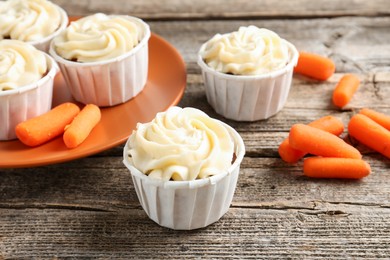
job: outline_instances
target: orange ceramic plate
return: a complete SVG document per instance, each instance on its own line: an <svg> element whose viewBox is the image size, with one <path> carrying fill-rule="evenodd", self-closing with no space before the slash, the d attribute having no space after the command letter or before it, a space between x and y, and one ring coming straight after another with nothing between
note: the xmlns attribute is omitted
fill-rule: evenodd
<svg viewBox="0 0 390 260"><path fill-rule="evenodd" d="M17 140L0 142L0 168L32 167L64 162L91 155L111 148L125 142L138 122L147 122L154 118L157 112L164 111L170 107L177 104L183 95L186 84L186 74L184 61L176 49L162 38L152 33L149 43L149 64L148 81L143 91L134 98L123 104L112 107L101 109L102 114L102 118L98 125L94 128L89 137L79 147L72 149L67 149L62 140L62 136L55 139L43 145L32 148L26 146ZM54 89L53 105L69 100L70 96L65 91L65 82L60 74L56 77Z"/></svg>

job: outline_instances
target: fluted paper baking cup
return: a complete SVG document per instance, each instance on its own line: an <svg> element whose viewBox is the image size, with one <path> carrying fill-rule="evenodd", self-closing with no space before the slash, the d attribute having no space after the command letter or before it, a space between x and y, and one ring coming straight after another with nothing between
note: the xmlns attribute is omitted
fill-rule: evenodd
<svg viewBox="0 0 390 260"><path fill-rule="evenodd" d="M59 69L56 63L49 55L45 54L48 65L48 73L38 81L28 85L17 88L12 90L0 91L0 120L1 124L0 131L0 141L16 139L15 128L18 123L42 114L50 110L51 108L53 92L53 85L55 76L59 70Z"/></svg>
<svg viewBox="0 0 390 260"><path fill-rule="evenodd" d="M177 230L190 230L205 227L219 220L228 210L232 201L236 186L239 174L240 166L245 153L245 147L242 138L234 129L225 124L234 142L236 159L228 170L208 178L189 181L163 181L151 178L138 170L128 160L128 140L124 149L124 163L131 173L133 182L138 198L143 209L152 220L161 226Z"/></svg>
<svg viewBox="0 0 390 260"><path fill-rule="evenodd" d="M60 13L61 18L61 22L57 30L51 34L42 39L28 42L30 44L31 44L38 49L47 53L49 52L49 50L52 39L58 35L63 31L65 30L69 22L67 14L64 9L57 5L56 7L57 7Z"/></svg>
<svg viewBox="0 0 390 260"><path fill-rule="evenodd" d="M148 43L151 33L148 25L140 19L133 17L129 18L136 20L144 26L144 38L132 50L115 58L104 61L92 62L84 63L66 60L57 54L54 47L54 42L52 42L49 52L58 63L65 80L70 91L75 100L85 104L94 104L101 107L112 106L126 102L140 93L146 85L148 72Z"/></svg>
<svg viewBox="0 0 390 260"><path fill-rule="evenodd" d="M217 113L229 119L240 121L254 121L268 118L274 115L282 109L286 102L289 92L292 80L294 66L297 64L299 54L295 47L290 43L286 41L290 54L290 61L284 68L273 72L262 75L249 75L251 76L225 74L214 70L207 65L201 57L200 53L205 47L205 43L201 48L198 54L198 64L201 68L206 91L207 101Z"/></svg>

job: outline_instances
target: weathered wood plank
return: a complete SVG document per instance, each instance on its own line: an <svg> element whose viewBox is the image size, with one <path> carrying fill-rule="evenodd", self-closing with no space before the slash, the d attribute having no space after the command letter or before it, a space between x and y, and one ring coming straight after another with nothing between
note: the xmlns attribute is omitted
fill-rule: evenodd
<svg viewBox="0 0 390 260"><path fill-rule="evenodd" d="M133 207L137 205L135 195L128 190L131 185L129 176L121 162L122 146L98 155L91 159L78 160L70 163L33 169L1 170L1 180L4 207L45 207L94 208L104 210L113 210L117 207ZM331 105L330 98L332 89L342 74L336 74L329 81L322 83L295 76L293 86L286 107L275 116L267 120L249 123L242 123L226 120L217 115L207 103L200 75L190 75L188 87L185 96L179 105L198 107L214 117L220 118L234 127L242 134L246 145L248 156L257 157L272 157L277 158L277 148L280 141L287 136L287 132L293 123L307 123L325 115L331 114L341 118L346 126L351 115L359 108L366 106L372 106L383 112L389 112L390 108L386 100L390 100L389 81L388 73L384 72L366 73L359 74L362 80L362 85L346 111L340 111ZM243 166L244 171L255 172L258 170L252 169L256 161L251 161ZM281 172L294 171L295 167L282 166ZM383 164L377 171L381 172L388 167ZM238 201L245 202L245 193ZM277 165L282 162L278 159L273 159ZM265 169L271 165L264 164ZM248 178L244 182L252 180ZM117 186L117 182L123 185Z"/></svg>
<svg viewBox="0 0 390 260"><path fill-rule="evenodd" d="M390 236L390 209L386 208L370 207L369 211L360 206L339 205L340 211L333 205L321 204L314 210L277 210L232 208L221 220L207 228L193 231L173 231L159 226L148 219L143 211L135 209L112 213L102 212L58 210L0 210L1 257L6 258L43 258L47 259L80 258L97 258L101 259L114 258L130 259L134 258L161 259L238 258L272 258L276 259L293 258L348 258L384 258L390 256Z"/></svg>
<svg viewBox="0 0 390 260"><path fill-rule="evenodd" d="M206 0L190 1L192 0L168 0L164 1L152 0L141 0L135 1L119 0L115 0L115 4L109 1L101 0L54 0L52 1L62 6L70 15L85 15L98 12L121 14L129 14L146 19L199 19L222 18L257 17L269 18L274 17L320 17L351 16L357 15L362 16L389 15L389 2L385 0L375 0L371 1L359 0L338 1L334 0L329 1L323 0L316 1L315 5L310 0L299 0L295 1L283 0L278 1L268 0L249 1L245 0L236 1L230 0L216 0L211 2Z"/></svg>
<svg viewBox="0 0 390 260"><path fill-rule="evenodd" d="M41 208L107 211L115 211L123 209L139 208L139 203L135 193L129 172L122 164L120 157L105 157L101 158L91 157L60 165L25 169L0 169L0 208ZM390 188L387 181L390 177L390 162L378 154L371 154L364 157L372 166L372 174L360 181L310 179L302 175L302 162L295 165L288 165L279 158L245 158L241 167L241 173L233 202L234 207L285 208L312 208L317 201L321 202L385 206L390 208ZM267 150L264 144L262 150ZM248 149L256 149L249 146Z"/></svg>
<svg viewBox="0 0 390 260"><path fill-rule="evenodd" d="M134 192L129 188L132 187L129 174L121 163L122 145L96 156L59 165L29 169L20 169L0 170L0 179L1 203L2 207L12 207L23 208L27 207L70 208L79 209L113 210L117 208L138 207L137 199ZM268 191L279 183L286 189L282 191L287 197L290 192L289 187L296 192L303 188L302 194L306 193L307 181L298 176L301 171L299 167L285 165L278 157L277 150L279 143L287 136L290 126L295 123L306 123L328 114L341 118L346 126L353 112L346 111L342 112L335 108L331 109L329 105L329 98L324 98L324 89L330 92L330 85L336 83L340 75L336 74L328 83L315 83L299 78L295 78L290 98L285 108L275 116L267 120L249 123L242 123L225 120L217 115L207 103L203 89L199 85L201 80L200 76L192 76L184 98L180 105L198 107L211 115L221 119L230 124L240 132L246 145L247 156L258 157L271 157L275 158L265 158L245 159L242 170L245 174L239 186L235 200L236 205L248 205L252 197L248 197L246 190L250 187L255 187L257 182L270 183L264 190ZM371 87L375 84L381 99L376 99L377 95L364 95L363 99L353 100L355 106L360 107L367 102L379 107L379 111L390 113L390 109L385 101L390 98L386 76L382 73L382 79L373 80L374 76L367 77L362 74L363 84L367 84ZM380 186L382 191L388 189L385 180L381 179L374 183L369 182L362 190L363 194L351 201L359 202L363 199L383 202L390 199L378 193L376 187ZM307 202L297 201L290 201L285 197L274 198L264 197L262 190L250 189L250 193L266 199L261 202L254 200L252 205L274 204L307 206ZM374 171L386 178L381 172L386 172L389 166L381 156L374 156L372 160ZM346 190L347 195L343 192L335 199L329 198L329 201L336 201L342 198L349 198L347 194L356 194L351 190ZM312 97L298 94L309 88L312 92ZM326 181L326 187L332 190L336 183ZM314 102L309 102L311 97L324 106L319 106ZM285 173L292 171L293 175L278 175L277 172ZM314 194L308 193L309 197L320 199ZM308 103L307 108L302 107L301 103ZM364 196L374 192L374 197ZM307 199L310 205L314 199ZM257 174L264 174L260 179ZM363 90L370 87L362 87Z"/></svg>
<svg viewBox="0 0 390 260"><path fill-rule="evenodd" d="M385 0L367 1L363 0L331 1L270 1L207 1L131 1L119 0L115 2L99 1L54 0L74 15L83 15L100 11L111 13L127 13L148 19L153 32L161 35L174 45L184 57L189 75L186 93L179 105L197 107L214 117L221 119L236 128L244 138L248 153L242 164L240 177L231 209L219 222L205 229L187 232L178 232L159 227L149 219L139 205L129 173L122 163L122 145L94 156L62 164L26 169L0 169L0 258L102 258L159 258L172 259L195 258L338 258L387 258L390 254L390 211L389 160L366 149L364 157L371 165L373 174L359 181L309 179L302 175L302 161L293 166L283 163L277 154L278 144L287 136L290 126L295 123L307 123L322 116L330 114L341 118L345 125L353 113L365 105L390 114L390 63L389 2ZM207 103L202 82L196 62L196 54L201 44L215 34L236 30L239 26L251 24L271 29L292 42L301 50L306 50L329 56L336 62L337 72L330 80L321 83L296 75L287 104L281 112L267 120L249 123L242 123L224 119L217 115ZM361 86L351 102L345 109L339 110L330 103L330 96L333 88L340 77L346 72L355 72L362 80ZM379 17L346 17L326 19L320 17L335 17L344 15L383 16ZM255 19L256 17L279 18L275 19ZM300 19L284 20L279 17ZM253 19L240 19L241 15ZM215 21L205 21L212 16Z"/></svg>
<svg viewBox="0 0 390 260"><path fill-rule="evenodd" d="M217 33L225 33L237 30L241 26L254 25L272 30L291 42L300 50L308 51L331 57L336 64L336 71L340 73L352 72L357 73L382 72L390 71L390 34L388 29L390 26L390 17L379 17L375 18L359 17L342 17L344 18L322 19L309 19L283 20L244 20L198 21L150 22L152 31L164 37L170 42L179 50L187 64L187 69L190 74L199 74L200 70L196 63L197 57L197 53L201 45Z"/></svg>

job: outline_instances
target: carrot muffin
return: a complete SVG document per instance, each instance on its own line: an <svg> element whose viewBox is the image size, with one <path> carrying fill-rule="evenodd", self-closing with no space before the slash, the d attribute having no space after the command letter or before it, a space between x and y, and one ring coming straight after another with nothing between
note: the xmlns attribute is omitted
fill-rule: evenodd
<svg viewBox="0 0 390 260"><path fill-rule="evenodd" d="M175 229L194 229L206 226L216 221L226 213L232 200L239 172L240 164L243 158L245 151L242 139L236 131L222 122L210 117L200 110L193 108L186 108L172 107L165 112L158 113L151 122L137 125L137 129L130 136L124 149L124 163L130 170L139 200L142 206L151 219L163 226Z"/></svg>
<svg viewBox="0 0 390 260"><path fill-rule="evenodd" d="M11 39L24 41L30 43L39 49L44 51L48 51L50 42L53 38L63 30L64 30L68 22L68 18L66 12L60 7L47 0L9 0L0 2L0 39Z"/></svg>
<svg viewBox="0 0 390 260"><path fill-rule="evenodd" d="M291 84L293 69L298 59L298 52L292 44L281 38L274 31L254 26L240 27L237 31L221 35L217 34L201 46L198 55L198 63L201 68L206 88L207 99L216 112L230 119L241 121L252 121L267 118L277 113L285 104Z"/></svg>
<svg viewBox="0 0 390 260"><path fill-rule="evenodd" d="M50 56L43 52L38 50L32 45L22 41L14 40L0 40L0 123L2 126L0 129L0 140L10 140L16 138L15 131L15 127L18 123L47 112L51 108L53 88L53 81L55 76L58 71L58 68L55 62Z"/></svg>
<svg viewBox="0 0 390 260"><path fill-rule="evenodd" d="M139 18L123 15L107 15L98 13L73 22L59 35L54 39L51 45L50 53L59 64L70 91L76 100L86 104L92 103L101 106L111 106L125 102L135 96L144 88L147 79L148 65L148 41L150 37L150 30L148 25Z"/></svg>

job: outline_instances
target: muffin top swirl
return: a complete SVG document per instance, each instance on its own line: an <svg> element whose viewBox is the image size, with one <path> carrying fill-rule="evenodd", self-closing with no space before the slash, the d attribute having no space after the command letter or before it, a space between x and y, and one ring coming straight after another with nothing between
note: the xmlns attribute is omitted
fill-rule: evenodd
<svg viewBox="0 0 390 260"><path fill-rule="evenodd" d="M30 44L16 40L0 40L0 91L12 90L22 86L24 86L37 81L43 77L47 70L47 64L45 55Z"/></svg>
<svg viewBox="0 0 390 260"><path fill-rule="evenodd" d="M49 1L45 0L10 0L6 1L0 1L0 39L10 39L26 41L34 41L42 39L53 33L59 28L61 21L61 15L58 7Z"/></svg>
<svg viewBox="0 0 390 260"><path fill-rule="evenodd" d="M144 124L138 124L136 129L132 134L129 140L129 160L137 169L153 178L160 179L166 181L170 180L185 181L206 178L224 172L231 166L234 151L234 144L226 127L220 122L211 118L199 109L172 107L165 112L158 113L156 117L151 122Z"/></svg>
<svg viewBox="0 0 390 260"><path fill-rule="evenodd" d="M201 47L200 54L203 59L208 66L219 72L237 75L259 75L271 72L282 68L286 66L290 59L288 47L286 41L280 38L277 34L270 30L253 26L247 27L240 27L238 31L226 34L217 34Z"/></svg>
<svg viewBox="0 0 390 260"><path fill-rule="evenodd" d="M69 27L62 33L54 39L54 46L56 53L65 59L80 62L93 62L106 60L117 57L132 50L141 40L145 33L141 24L141 20L126 16L109 16L101 13L90 15L71 23Z"/></svg>

